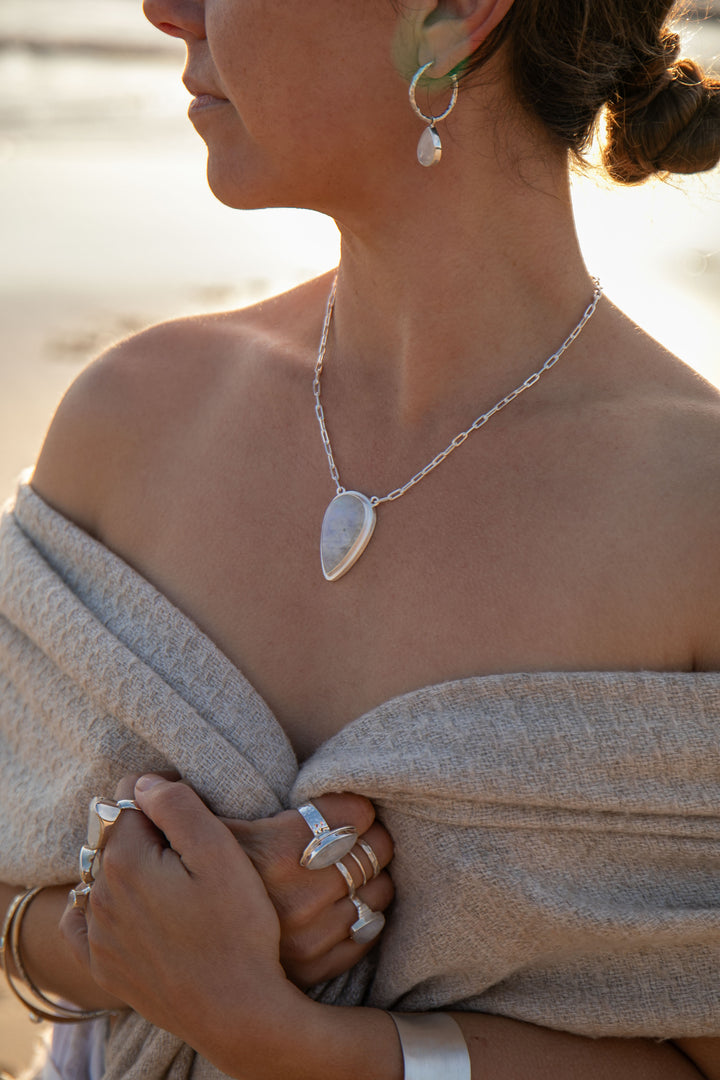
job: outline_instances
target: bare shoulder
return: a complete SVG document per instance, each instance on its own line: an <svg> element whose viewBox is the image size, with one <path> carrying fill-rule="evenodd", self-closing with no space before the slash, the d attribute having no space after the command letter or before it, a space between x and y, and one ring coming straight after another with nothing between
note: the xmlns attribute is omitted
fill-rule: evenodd
<svg viewBox="0 0 720 1080"><path fill-rule="evenodd" d="M52 505L94 535L99 533L98 524L109 499L118 499L130 484L136 491L126 492L128 499L138 492L149 463L169 453L180 441L188 445L208 431L232 397L240 423L244 406L251 415L253 395L262 391L265 384L286 374L288 369L304 361L304 338L317 334L317 299L327 291L326 278L317 279L286 293L238 311L182 318L153 326L109 349L81 373L58 406L35 469L32 485Z"/></svg>
<svg viewBox="0 0 720 1080"><path fill-rule="evenodd" d="M673 599L669 607L687 628L696 666L720 671L720 390L621 316L614 352L600 377L604 382L592 412L600 417L596 429L607 444L594 447L601 463L607 461L609 482L613 485L612 499L620 526L629 535L636 535L648 557L648 573L652 572L652 553L657 554L658 587Z"/></svg>

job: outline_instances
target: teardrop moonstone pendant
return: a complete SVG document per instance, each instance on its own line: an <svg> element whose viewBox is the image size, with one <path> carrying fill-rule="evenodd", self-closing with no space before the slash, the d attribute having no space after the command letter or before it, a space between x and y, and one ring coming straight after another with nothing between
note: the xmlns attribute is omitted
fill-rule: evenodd
<svg viewBox="0 0 720 1080"><path fill-rule="evenodd" d="M420 164L425 167L430 167L440 162L442 154L442 146L440 138L434 125L430 125L423 132L419 140L417 150L417 157Z"/></svg>
<svg viewBox="0 0 720 1080"><path fill-rule="evenodd" d="M376 520L375 508L365 495L354 491L346 491L336 495L328 506L323 519L321 534L321 561L323 573L326 580L335 581L345 574L355 563L363 553L372 535Z"/></svg>

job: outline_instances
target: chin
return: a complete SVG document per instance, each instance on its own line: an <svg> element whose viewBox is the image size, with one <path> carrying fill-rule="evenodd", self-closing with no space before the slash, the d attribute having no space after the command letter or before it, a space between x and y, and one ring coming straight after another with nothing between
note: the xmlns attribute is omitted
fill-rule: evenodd
<svg viewBox="0 0 720 1080"><path fill-rule="evenodd" d="M220 160L210 151L207 166L207 180L211 191L218 201L231 208L241 210L263 209L272 206L285 206L290 204L272 199L267 180L262 182L260 178L253 180L249 173L236 158L231 162Z"/></svg>

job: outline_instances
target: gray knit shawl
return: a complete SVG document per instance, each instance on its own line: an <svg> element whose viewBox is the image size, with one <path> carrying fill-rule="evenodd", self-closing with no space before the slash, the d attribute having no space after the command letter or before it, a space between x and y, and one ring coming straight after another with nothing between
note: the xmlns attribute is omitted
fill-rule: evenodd
<svg viewBox="0 0 720 1080"><path fill-rule="evenodd" d="M123 773L175 766L218 814L248 818L268 815L324 792L351 790L371 797L395 841L396 901L374 958L314 994L322 1000L412 1011L444 1006L495 1013L586 1035L674 1037L720 1034L720 673L536 673L469 678L413 691L368 712L329 739L300 769L278 721L248 681L195 625L133 569L56 512L25 484L0 525L0 880L38 884L74 882L90 796L110 793ZM105 1080L217 1080L220 1074L180 1041L127 1012L107 1036Z"/></svg>

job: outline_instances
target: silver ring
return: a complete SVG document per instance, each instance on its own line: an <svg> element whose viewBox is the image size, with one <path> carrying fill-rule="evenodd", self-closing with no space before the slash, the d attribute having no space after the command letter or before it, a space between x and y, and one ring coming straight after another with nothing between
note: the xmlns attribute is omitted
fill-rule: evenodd
<svg viewBox="0 0 720 1080"><path fill-rule="evenodd" d="M367 873L362 862L359 858L353 851L349 851L349 857L353 859L356 864L359 868L362 875L362 885L367 884L368 878Z"/></svg>
<svg viewBox="0 0 720 1080"><path fill-rule="evenodd" d="M361 838L357 842L359 847L360 847L367 857L372 867L373 873L373 878L377 877L381 872L379 861L371 845Z"/></svg>
<svg viewBox="0 0 720 1080"><path fill-rule="evenodd" d="M80 883L69 892L69 900L72 908L80 909L84 911L92 888L92 884Z"/></svg>
<svg viewBox="0 0 720 1080"><path fill-rule="evenodd" d="M383 913L374 911L366 904L354 895L349 898L356 908L358 918L350 928L350 935L357 944L366 944L374 940L381 933L386 921Z"/></svg>
<svg viewBox="0 0 720 1080"><path fill-rule="evenodd" d="M126 799L117 801L101 796L96 796L90 801L88 816L87 847L100 851L106 845L109 833L125 809L141 810L134 800Z"/></svg>
<svg viewBox="0 0 720 1080"><path fill-rule="evenodd" d="M308 803L296 808L313 833L313 838L304 849L300 859L300 865L309 869L321 869L331 866L348 854L358 838L357 830L351 826L343 826L331 830L328 823L312 803Z"/></svg>
<svg viewBox="0 0 720 1080"><path fill-rule="evenodd" d="M90 886L94 883L96 870L99 870L99 859L96 865L96 860L100 853L100 849L93 848L83 844L80 850L79 859L79 864L80 876L83 883Z"/></svg>
<svg viewBox="0 0 720 1080"><path fill-rule="evenodd" d="M351 900L355 897L355 884L352 876L348 870L342 862L338 862L334 864L343 877L348 889L348 895Z"/></svg>

